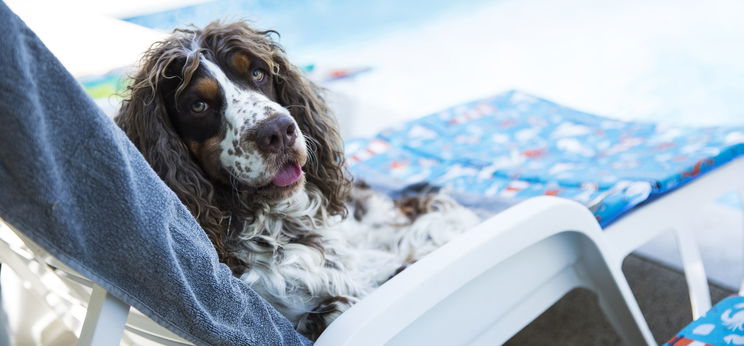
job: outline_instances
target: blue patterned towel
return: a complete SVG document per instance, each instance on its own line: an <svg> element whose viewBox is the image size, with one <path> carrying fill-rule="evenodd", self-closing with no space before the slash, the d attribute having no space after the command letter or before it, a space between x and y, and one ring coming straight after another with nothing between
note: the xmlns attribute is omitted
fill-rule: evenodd
<svg viewBox="0 0 744 346"><path fill-rule="evenodd" d="M717 304L702 317L694 321L683 329L674 337L662 346L712 346L735 345L744 345L744 297L731 297L721 301Z"/></svg>
<svg viewBox="0 0 744 346"><path fill-rule="evenodd" d="M581 112L517 91L511 91L493 97L464 104L383 131L372 138L354 139L347 142L347 154L353 174L374 186L391 190L415 183L425 182L445 187L466 205L491 214L530 197L542 195L553 195L572 199L589 206L601 224L606 226L637 205L666 193L735 158L744 153L744 127L720 127L698 128L663 126L652 123L619 121Z"/></svg>

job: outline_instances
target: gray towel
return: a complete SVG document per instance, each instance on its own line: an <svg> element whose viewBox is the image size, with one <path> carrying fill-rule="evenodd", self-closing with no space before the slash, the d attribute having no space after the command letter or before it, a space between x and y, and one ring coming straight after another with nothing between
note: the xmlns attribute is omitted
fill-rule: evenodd
<svg viewBox="0 0 744 346"><path fill-rule="evenodd" d="M261 345L311 344L308 340L296 333L291 324L218 261L216 253L204 232L174 194L158 177L122 132L90 100L74 79L26 26L4 3L0 3L0 217L18 229L54 256L151 318L189 341L199 344Z"/></svg>

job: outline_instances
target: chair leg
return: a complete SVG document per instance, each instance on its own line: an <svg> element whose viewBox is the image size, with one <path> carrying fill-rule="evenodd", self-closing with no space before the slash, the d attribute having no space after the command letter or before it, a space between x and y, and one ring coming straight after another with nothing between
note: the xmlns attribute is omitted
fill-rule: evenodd
<svg viewBox="0 0 744 346"><path fill-rule="evenodd" d="M689 292L691 308L694 320L700 317L708 311L711 307L711 302L709 288L705 271L701 256L691 228L684 225L676 227L677 243L679 253L681 257Z"/></svg>
<svg viewBox="0 0 744 346"><path fill-rule="evenodd" d="M585 258L582 262L577 264L577 270L584 272L586 284L597 294L600 307L611 324L626 345L656 345L656 342L646 322L621 269L621 263L610 263L609 268L598 249L587 245L585 252Z"/></svg>
<svg viewBox="0 0 744 346"><path fill-rule="evenodd" d="M130 306L112 295L98 285L94 285L88 308L82 330L77 345L92 345L96 346L103 345L119 345L127 319Z"/></svg>

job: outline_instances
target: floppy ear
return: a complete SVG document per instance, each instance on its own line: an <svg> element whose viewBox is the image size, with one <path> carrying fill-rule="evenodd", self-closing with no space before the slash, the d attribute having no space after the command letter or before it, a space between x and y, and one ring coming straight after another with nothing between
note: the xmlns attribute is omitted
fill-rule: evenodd
<svg viewBox="0 0 744 346"><path fill-rule="evenodd" d="M192 160L190 152L173 128L164 101L166 96L172 97L175 90L183 84L183 66L189 65L189 59L168 58L163 46L168 42L162 42L160 47L154 46L145 55L141 69L133 77L133 82L129 89L129 96L124 100L115 122L128 136L161 179L173 190L202 226L214 245L222 261L227 258L224 239L226 227L222 223L228 217L214 205L214 189L199 166Z"/></svg>
<svg viewBox="0 0 744 346"><path fill-rule="evenodd" d="M327 209L331 215L347 215L346 202L350 190L351 182L350 175L346 168L342 140L337 122L320 94L321 89L304 76L291 64L277 48L274 54L275 87L279 103L290 111L306 139L309 151L308 162L304 168L308 182L317 186L328 200Z"/></svg>

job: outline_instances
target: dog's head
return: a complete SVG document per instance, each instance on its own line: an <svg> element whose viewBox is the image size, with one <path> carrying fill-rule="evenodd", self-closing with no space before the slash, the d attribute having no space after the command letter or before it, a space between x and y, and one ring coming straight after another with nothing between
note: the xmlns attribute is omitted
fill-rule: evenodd
<svg viewBox="0 0 744 346"><path fill-rule="evenodd" d="M344 202L350 183L344 167L342 143L336 122L319 93L319 89L288 62L282 50L272 39L273 31L258 31L241 22L226 24L214 22L201 29L178 29L170 38L156 43L145 53L139 70L133 77L133 83L116 120L160 176L179 196L204 225L202 214L218 214L213 199L216 190L240 191L259 202L283 199L307 183L315 185L326 197L328 214L342 214L346 212Z"/></svg>

